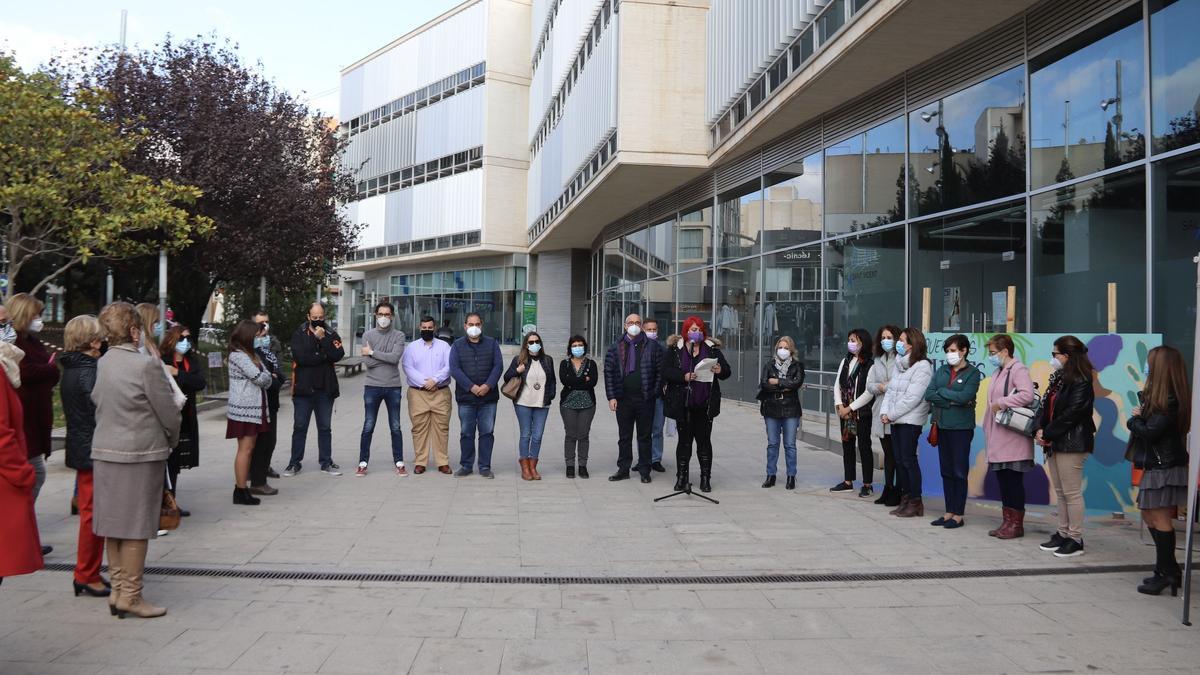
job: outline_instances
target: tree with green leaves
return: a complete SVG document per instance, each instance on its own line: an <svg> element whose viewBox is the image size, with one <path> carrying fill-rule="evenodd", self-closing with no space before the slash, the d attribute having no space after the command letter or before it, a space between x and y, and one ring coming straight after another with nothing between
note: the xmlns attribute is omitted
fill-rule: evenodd
<svg viewBox="0 0 1200 675"><path fill-rule="evenodd" d="M7 256L8 283L0 292L0 300L19 290L36 293L69 270L92 259L125 259L144 255L161 248L178 251L210 232L213 221L202 215L189 213L186 208L202 196L197 188L174 181L157 179L129 170L126 164L146 138L144 133L124 133L95 114L107 102L107 92L86 87L67 92L62 81L44 73L26 74L8 54L0 54L0 227ZM36 267L37 274L21 274Z"/></svg>

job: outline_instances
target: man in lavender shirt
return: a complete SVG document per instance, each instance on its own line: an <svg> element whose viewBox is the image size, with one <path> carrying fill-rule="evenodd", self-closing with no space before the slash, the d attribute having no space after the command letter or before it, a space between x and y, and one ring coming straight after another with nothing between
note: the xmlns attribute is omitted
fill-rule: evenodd
<svg viewBox="0 0 1200 675"><path fill-rule="evenodd" d="M448 451L448 439L451 404L449 361L451 347L444 341L435 339L436 322L432 317L423 316L419 327L420 341L413 341L402 354L401 365L409 385L408 393L410 419L415 450L414 474L423 474L429 464L429 453L431 446L437 463L438 471L444 474L451 474Z"/></svg>

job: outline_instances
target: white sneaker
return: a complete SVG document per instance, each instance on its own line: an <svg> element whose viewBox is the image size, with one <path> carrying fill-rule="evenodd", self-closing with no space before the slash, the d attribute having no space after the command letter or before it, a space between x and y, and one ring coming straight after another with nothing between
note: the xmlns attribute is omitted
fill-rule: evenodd
<svg viewBox="0 0 1200 675"><path fill-rule="evenodd" d="M168 535L170 530L160 529L157 532L157 536L160 537L164 537Z"/></svg>
<svg viewBox="0 0 1200 675"><path fill-rule="evenodd" d="M395 466L396 470L397 477L405 477L409 475L407 471L403 462L397 462Z"/></svg>
<svg viewBox="0 0 1200 675"><path fill-rule="evenodd" d="M359 477L363 477L367 475L368 471L368 464L365 462L360 462L358 465L355 476Z"/></svg>

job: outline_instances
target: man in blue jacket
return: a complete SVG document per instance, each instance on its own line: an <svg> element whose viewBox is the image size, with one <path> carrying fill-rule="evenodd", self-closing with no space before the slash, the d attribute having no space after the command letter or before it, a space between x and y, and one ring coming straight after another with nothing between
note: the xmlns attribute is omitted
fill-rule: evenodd
<svg viewBox="0 0 1200 675"><path fill-rule="evenodd" d="M455 475L460 477L472 475L475 464L475 438L477 430L479 439L478 466L480 475L489 479L494 478L491 468L491 459L494 442L494 428L499 392L497 386L502 370L502 358L498 341L482 334L482 320L479 313L468 314L464 325L466 336L456 340L452 346L449 357L450 374L456 384L456 398L460 423L460 468Z"/></svg>
<svg viewBox="0 0 1200 675"><path fill-rule="evenodd" d="M655 401L660 385L661 350L650 346L651 341L641 332L642 320L638 314L630 314L625 320L625 334L608 348L604 365L605 387L610 409L616 413L619 433L618 448L618 471L608 478L611 482L629 479L632 462L632 438L636 427L638 446L638 469L642 483L651 483L652 451L651 440L655 409Z"/></svg>

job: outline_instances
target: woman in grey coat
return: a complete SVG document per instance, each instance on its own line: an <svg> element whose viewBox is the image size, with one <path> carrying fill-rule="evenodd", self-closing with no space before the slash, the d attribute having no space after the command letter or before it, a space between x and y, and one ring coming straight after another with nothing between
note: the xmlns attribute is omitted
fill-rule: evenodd
<svg viewBox="0 0 1200 675"><path fill-rule="evenodd" d="M878 329L875 339L874 348L875 359L867 377L866 392L872 395L881 405L889 384L895 375L896 363L895 343L901 332L899 328L893 325L884 325ZM881 495L874 503L894 507L900 505L901 493L897 483L896 463L891 440L891 425L883 423L879 415L873 415L872 435L879 439L883 453L884 487Z"/></svg>
<svg viewBox="0 0 1200 675"><path fill-rule="evenodd" d="M258 505L262 501L252 495L247 484L252 454L258 435L269 431L267 392L273 381L273 375L262 363L253 346L254 340L260 330L260 324L250 320L243 320L234 328L229 341L229 393L227 413L227 439L237 439L237 452L235 460L235 488L233 494L233 505Z"/></svg>
<svg viewBox="0 0 1200 675"><path fill-rule="evenodd" d="M139 353L139 347L150 338L144 334L142 321L132 305L118 301L105 307L98 317L111 349L98 361L96 380L91 396L96 406L96 425L92 442L94 494L94 533L105 538L113 591L109 597L110 611L122 619L127 615L149 618L163 616L167 610L144 601L142 579L148 540L157 536L167 458L178 442L181 414L159 359Z"/></svg>

